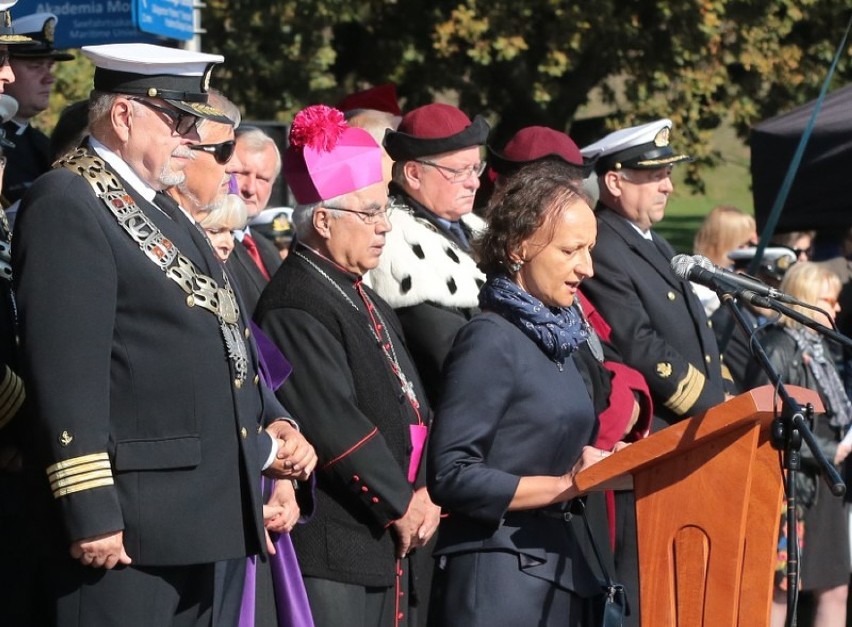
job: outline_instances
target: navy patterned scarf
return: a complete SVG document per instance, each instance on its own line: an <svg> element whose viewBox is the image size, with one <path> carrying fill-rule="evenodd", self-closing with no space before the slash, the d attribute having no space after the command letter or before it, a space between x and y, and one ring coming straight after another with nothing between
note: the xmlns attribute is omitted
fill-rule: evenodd
<svg viewBox="0 0 852 627"><path fill-rule="evenodd" d="M533 296L523 290L504 275L489 276L479 295L480 307L497 313L514 324L525 334L538 345L549 358L560 364L583 342L588 339L588 331L580 315L575 308L549 307Z"/></svg>

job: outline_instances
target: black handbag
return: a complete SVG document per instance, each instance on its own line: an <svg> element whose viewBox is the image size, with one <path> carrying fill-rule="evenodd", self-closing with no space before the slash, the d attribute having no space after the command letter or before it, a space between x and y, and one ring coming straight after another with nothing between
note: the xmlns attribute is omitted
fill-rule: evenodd
<svg viewBox="0 0 852 627"><path fill-rule="evenodd" d="M626 609L626 598L624 586L613 581L604 563L587 518L584 499L576 499L571 503L570 512L581 516L588 535L590 544L603 576L602 593L598 598L600 605L596 608L595 619L601 627L622 627Z"/></svg>

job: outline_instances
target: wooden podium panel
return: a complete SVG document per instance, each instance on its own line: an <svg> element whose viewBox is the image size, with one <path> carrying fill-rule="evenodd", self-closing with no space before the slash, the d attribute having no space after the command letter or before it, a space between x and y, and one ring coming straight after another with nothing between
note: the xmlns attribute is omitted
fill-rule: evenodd
<svg viewBox="0 0 852 627"><path fill-rule="evenodd" d="M673 425L601 461L577 475L576 483L583 492L624 486L626 477L632 477L636 503L640 574L641 619L643 627L757 627L768 625L783 487L779 452L771 448L768 431L775 414L776 400L769 385L738 396L698 416ZM802 388L788 387L788 391L801 405L810 402L821 411L817 393Z"/></svg>

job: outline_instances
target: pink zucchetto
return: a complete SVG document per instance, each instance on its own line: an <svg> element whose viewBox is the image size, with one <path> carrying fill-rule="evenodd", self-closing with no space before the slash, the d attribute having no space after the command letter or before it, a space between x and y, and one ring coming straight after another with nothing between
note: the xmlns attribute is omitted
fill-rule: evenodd
<svg viewBox="0 0 852 627"><path fill-rule="evenodd" d="M315 203L358 190L382 181L382 149L366 131L348 126L341 111L324 105L312 105L299 112L294 118L289 135L289 145L283 158L283 173L298 203L303 204Z"/></svg>

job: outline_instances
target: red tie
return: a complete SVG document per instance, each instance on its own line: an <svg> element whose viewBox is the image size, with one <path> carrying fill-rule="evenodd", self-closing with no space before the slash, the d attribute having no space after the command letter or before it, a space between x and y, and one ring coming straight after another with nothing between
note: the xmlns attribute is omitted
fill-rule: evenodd
<svg viewBox="0 0 852 627"><path fill-rule="evenodd" d="M248 253L266 280L270 281L270 276L262 261L259 251L255 242L251 235L245 234L242 240L242 243L245 247Z"/></svg>

